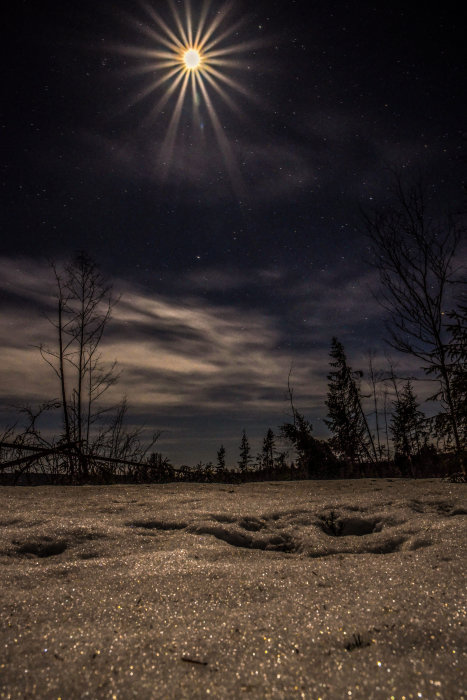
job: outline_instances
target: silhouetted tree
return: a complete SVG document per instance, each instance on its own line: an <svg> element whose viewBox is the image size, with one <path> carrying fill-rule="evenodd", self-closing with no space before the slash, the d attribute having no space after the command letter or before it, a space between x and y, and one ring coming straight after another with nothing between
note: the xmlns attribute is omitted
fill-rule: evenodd
<svg viewBox="0 0 467 700"><path fill-rule="evenodd" d="M288 469L287 464L287 452L285 451L281 451L275 456L274 463L274 467L277 471L282 472L286 471Z"/></svg>
<svg viewBox="0 0 467 700"><path fill-rule="evenodd" d="M206 481L211 482L213 481L214 477L214 466L211 460L205 464L204 470L204 474Z"/></svg>
<svg viewBox="0 0 467 700"><path fill-rule="evenodd" d="M226 452L225 448L222 444L217 452L217 463L216 468L217 472L224 472L226 467L226 462L225 460Z"/></svg>
<svg viewBox="0 0 467 700"><path fill-rule="evenodd" d="M238 465L242 473L246 473L251 462L251 450L245 429L244 429L242 434L242 438L240 448L240 460L238 461Z"/></svg>
<svg viewBox="0 0 467 700"><path fill-rule="evenodd" d="M120 404L114 408L108 419L107 424L102 425L95 436L93 437L92 444L87 443L94 453L120 460L130 460L134 462L142 462L146 459L146 455L150 452L161 435L161 431L155 432L149 442L143 442L144 426L130 428L126 428L125 421L128 407L126 398L123 398Z"/></svg>
<svg viewBox="0 0 467 700"><path fill-rule="evenodd" d="M378 401L378 384L383 381L383 375L381 371L375 371L373 364L374 353L370 351L368 356L369 360L369 384L370 384L374 407L375 425L376 439L377 455L380 462L383 458L384 448L381 441L380 428L379 406Z"/></svg>
<svg viewBox="0 0 467 700"><path fill-rule="evenodd" d="M295 449L297 454L297 465L300 472L307 478L332 478L336 476L338 468L338 463L330 447L325 441L314 438L312 434L312 424L300 413L294 409L294 423L286 423L281 426L281 431L284 438L291 442Z"/></svg>
<svg viewBox="0 0 467 700"><path fill-rule="evenodd" d="M260 456L259 463L262 469L272 470L274 468L275 450L275 437L273 431L269 428L263 442L262 450Z"/></svg>
<svg viewBox="0 0 467 700"><path fill-rule="evenodd" d="M373 255L373 264L379 272L381 287L380 302L390 315L387 325L390 345L399 351L412 355L422 361L424 371L434 376L439 385L439 390L432 398L439 400L448 421L457 455L460 462L462 449L459 421L450 363L447 307L451 290L458 281L453 263L460 239L465 230L461 220L449 215L442 222L430 213L427 191L421 182L406 186L400 176L396 175L392 204L376 211L363 213Z"/></svg>
<svg viewBox="0 0 467 700"><path fill-rule="evenodd" d="M467 302L465 303L459 303L457 309L448 314L450 321L448 325L448 329L451 337L448 350L450 362L450 370L454 396L455 410L458 422L459 437L461 442L461 446L465 451L467 443Z"/></svg>
<svg viewBox="0 0 467 700"><path fill-rule="evenodd" d="M290 380L292 372L291 368L288 378L288 395L293 419L292 423L286 423L281 426L281 435L293 445L297 454L298 471L309 478L333 478L338 472L338 463L332 451L327 442L314 438L312 434L312 424L295 408L292 389ZM282 469L285 465L285 453L281 453L277 462L278 469Z"/></svg>
<svg viewBox="0 0 467 700"><path fill-rule="evenodd" d="M424 415L420 410L413 391L412 383L409 379L404 385L401 391L398 392L396 399L393 403L394 409L390 425L391 432L397 460L398 456L410 462L413 456L420 453L421 449L426 443L427 432L426 427L426 419Z"/></svg>
<svg viewBox="0 0 467 700"><path fill-rule="evenodd" d="M354 372L348 364L343 345L337 339L333 337L330 354L331 358L330 365L334 368L328 375L329 384L326 404L328 408L329 419L324 421L333 434L330 444L333 449L354 467L366 460L373 462L376 457L376 451L362 406L359 380L363 374L359 371ZM373 454L369 451L373 447Z"/></svg>
<svg viewBox="0 0 467 700"><path fill-rule="evenodd" d="M103 365L98 350L103 334L109 320L115 300L112 293L112 287L106 281L91 258L86 253L80 252L67 267L66 287L68 295L66 309L70 318L68 332L73 340L72 353L68 353L68 360L76 371L76 379L72 399L72 413L74 420L74 433L79 444L89 445L91 425L96 419L99 412L94 408L97 401L117 379L115 371L115 363L109 367Z"/></svg>
<svg viewBox="0 0 467 700"><path fill-rule="evenodd" d="M75 472L75 456L78 464L78 476L85 479L89 474L90 465L103 473L104 466L99 464L97 456L141 463L160 435L156 433L146 447L140 440L142 428L128 429L123 425L127 409L126 398L116 407L103 407L100 401L102 396L118 379L115 362L107 365L101 359L100 344L116 301L112 289L90 257L81 251L61 270L52 262L52 269L55 277L57 297L56 316L49 320L56 330L56 346L52 348L41 345L39 349L43 358L53 370L59 381L64 431L64 442L74 444L75 455L68 451L68 468L72 477ZM105 469L108 474L111 467Z"/></svg>
<svg viewBox="0 0 467 700"><path fill-rule="evenodd" d="M168 458L162 456L162 454L154 452L150 454L149 458L142 466L140 471L143 480L154 481L172 481L175 477L175 471Z"/></svg>

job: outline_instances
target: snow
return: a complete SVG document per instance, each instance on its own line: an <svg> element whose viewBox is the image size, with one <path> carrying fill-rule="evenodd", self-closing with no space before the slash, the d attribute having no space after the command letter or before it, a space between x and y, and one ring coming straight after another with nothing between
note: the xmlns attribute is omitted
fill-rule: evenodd
<svg viewBox="0 0 467 700"><path fill-rule="evenodd" d="M0 662L0 698L302 698L311 699L466 698L465 575L466 486L436 480L361 480L286 482L236 485L188 484L62 487L1 487L0 492L1 649Z"/></svg>

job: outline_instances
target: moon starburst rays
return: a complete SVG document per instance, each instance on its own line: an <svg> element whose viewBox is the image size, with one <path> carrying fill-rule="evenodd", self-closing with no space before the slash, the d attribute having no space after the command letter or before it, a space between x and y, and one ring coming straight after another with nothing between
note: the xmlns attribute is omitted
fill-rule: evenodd
<svg viewBox="0 0 467 700"><path fill-rule="evenodd" d="M162 117L169 100L175 99L160 152L162 163L166 168L170 165L187 97L191 97L193 122L202 131L204 127L203 113L207 116L231 177L235 180L235 160L222 123L215 107L212 96L217 95L230 110L242 114L230 91L254 99L254 95L237 79L225 73L248 68L241 55L258 47L258 42L249 41L228 43L243 21L226 24L233 5L228 4L218 11L210 11L211 0L205 0L197 17L193 13L189 0L185 0L183 14L179 11L173 0L168 0L170 11L167 21L149 4L143 6L152 25L137 23L138 31L152 45L127 47L125 52L136 59L145 59L140 65L131 69L131 73L147 77L152 75L150 82L138 91L132 104L146 100L161 90L165 91L151 107L145 121L149 124Z"/></svg>

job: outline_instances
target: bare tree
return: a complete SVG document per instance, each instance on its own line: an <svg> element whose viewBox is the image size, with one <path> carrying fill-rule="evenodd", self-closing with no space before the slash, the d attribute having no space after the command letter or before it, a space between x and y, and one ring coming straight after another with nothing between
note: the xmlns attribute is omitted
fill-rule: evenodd
<svg viewBox="0 0 467 700"><path fill-rule="evenodd" d="M118 377L115 368L116 363L107 366L102 362L99 347L113 307L116 302L111 286L107 283L94 262L86 253L81 252L60 272L55 264L51 264L55 276L57 295L57 317L49 320L57 331L57 345L54 349L40 345L41 355L53 370L59 381L65 438L66 444L75 443L79 454L80 476L87 476L88 466L82 452L91 448L91 430L93 425L104 412L110 409L98 407L99 398L114 384ZM73 475L74 467L71 459L70 468Z"/></svg>
<svg viewBox="0 0 467 700"><path fill-rule="evenodd" d="M373 363L374 353L371 349L368 354L369 370L369 383L371 388L371 392L373 400L375 420L376 443L378 458L381 462L383 458L384 447L381 442L380 433L380 424L379 417L380 417L378 401L378 392L377 385L382 382L383 376L382 371L375 371Z"/></svg>
<svg viewBox="0 0 467 700"><path fill-rule="evenodd" d="M104 331L110 318L112 308L115 303L111 287L106 282L95 264L87 254L79 253L67 267L66 287L68 294L66 310L70 318L68 332L73 344L73 351L67 359L75 370L75 382L72 395L72 410L75 438L80 445L89 441L90 426L96 417L93 413L95 403L116 380L115 363L108 368L103 365L98 350Z"/></svg>
<svg viewBox="0 0 467 700"><path fill-rule="evenodd" d="M459 270L455 270L455 258L464 229L461 220L453 216L446 216L443 221L430 214L427 190L420 181L407 186L400 175L395 175L394 199L391 205L363 215L373 254L372 262L379 272L382 291L379 300L390 316L387 325L390 345L397 350L422 360L424 372L433 376L440 386L434 397L439 400L451 425L456 453L461 464L462 448L458 425L458 417L450 370L447 316L454 286L459 283Z"/></svg>
<svg viewBox="0 0 467 700"><path fill-rule="evenodd" d="M389 461L391 458L390 446L389 441L389 433L388 410L388 397L389 393L387 387L383 387L383 410L385 429L386 454L386 459Z"/></svg>

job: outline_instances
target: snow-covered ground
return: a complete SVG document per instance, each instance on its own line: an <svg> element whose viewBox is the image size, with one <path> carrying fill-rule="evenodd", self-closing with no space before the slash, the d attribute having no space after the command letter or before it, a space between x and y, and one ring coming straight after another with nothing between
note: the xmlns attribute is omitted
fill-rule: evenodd
<svg viewBox="0 0 467 700"><path fill-rule="evenodd" d="M418 698L456 700L466 697L465 571L466 537L466 486L434 480L369 480L221 485L182 484L94 487L0 487L1 652L0 657L0 690L2 698L139 698L286 698L327 699Z"/></svg>

